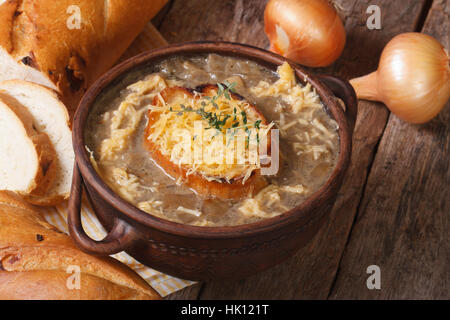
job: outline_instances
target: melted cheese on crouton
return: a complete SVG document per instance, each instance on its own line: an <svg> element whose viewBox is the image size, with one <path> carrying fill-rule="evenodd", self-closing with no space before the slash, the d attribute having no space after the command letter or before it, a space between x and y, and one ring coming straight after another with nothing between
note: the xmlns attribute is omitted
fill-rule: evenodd
<svg viewBox="0 0 450 320"><path fill-rule="evenodd" d="M161 153L170 158L171 162L180 166L189 165L188 175L198 172L210 181L220 181L224 179L229 182L234 179L242 179L243 184L251 175L253 171L261 168L259 153L259 143L267 143L267 137L273 123L269 124L248 102L231 94L217 95L218 89L213 90L211 85L206 93L195 92L191 93L182 87L167 94L165 98L159 94L154 105L150 106L150 117L155 117L156 121L151 124L147 139L157 146ZM214 103L210 101L215 97Z"/></svg>

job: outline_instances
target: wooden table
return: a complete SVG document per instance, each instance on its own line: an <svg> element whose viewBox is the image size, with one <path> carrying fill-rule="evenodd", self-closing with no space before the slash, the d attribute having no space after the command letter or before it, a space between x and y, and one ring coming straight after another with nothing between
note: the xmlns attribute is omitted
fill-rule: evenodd
<svg viewBox="0 0 450 320"><path fill-rule="evenodd" d="M352 164L328 222L308 245L287 261L269 270L240 281L200 283L172 295L168 299L446 299L450 298L449 272L450 158L450 109L448 105L438 117L424 125L411 125L401 121L387 110L383 104L360 101L358 119L354 137ZM450 0L370 0L335 0L347 29L347 45L341 58L330 67L312 71L318 73L328 73L349 79L375 71L382 48L394 35L405 32L419 31L432 35L450 49L449 24ZM153 21L165 38L171 43L196 40L220 40L246 43L264 48L268 48L268 40L264 33L263 13L267 0L173 0ZM368 30L366 9L371 3L381 7L381 30ZM379 266L381 273L381 289L369 290L366 283L368 277L367 268L370 264Z"/></svg>

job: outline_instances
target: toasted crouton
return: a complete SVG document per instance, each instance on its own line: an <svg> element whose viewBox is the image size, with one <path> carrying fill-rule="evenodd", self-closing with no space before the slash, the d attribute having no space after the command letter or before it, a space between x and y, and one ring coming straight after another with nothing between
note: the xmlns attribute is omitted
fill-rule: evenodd
<svg viewBox="0 0 450 320"><path fill-rule="evenodd" d="M252 195L267 185L266 179L261 175L261 166L258 159L256 163L244 162L225 163L183 162L183 158L177 158L177 149L185 148L190 149L195 153L195 144L200 143L204 149L212 148L213 140L226 141L224 132L228 133L238 129L242 133L251 132L247 129L258 129L257 133L266 136L270 133L271 126L257 108L235 93L223 91L224 85L220 88L216 85L205 85L199 87L195 90L179 87L166 88L154 99L153 104L148 113L148 123L144 142L154 162L159 166L170 176L192 189L200 195L207 197L216 197L222 199L238 199ZM199 120L203 122L202 131L202 142L196 135L194 122ZM245 153L249 153L249 139L245 150L237 148L236 160ZM186 130L184 136L177 138L175 132L179 129ZM270 142L266 153L270 155ZM194 146L190 146L189 140L184 140L188 137ZM222 89L222 94L217 93Z"/></svg>

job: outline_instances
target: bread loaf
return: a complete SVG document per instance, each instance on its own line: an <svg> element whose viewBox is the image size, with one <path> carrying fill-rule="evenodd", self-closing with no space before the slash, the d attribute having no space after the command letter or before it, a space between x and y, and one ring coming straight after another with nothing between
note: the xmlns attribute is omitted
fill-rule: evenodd
<svg viewBox="0 0 450 320"><path fill-rule="evenodd" d="M78 250L70 237L62 233L46 222L34 208L20 199L17 195L6 191L0 191L0 299L137 299L144 300L160 298L158 294L141 278L129 268L113 258L91 256Z"/></svg>
<svg viewBox="0 0 450 320"><path fill-rule="evenodd" d="M56 154L49 138L45 133L38 132L34 124L34 120L30 113L16 102L8 98L0 96L0 189L15 191L25 196L34 196L38 197L44 195L55 181L56 169Z"/></svg>
<svg viewBox="0 0 450 320"><path fill-rule="evenodd" d="M168 0L107 0L103 1L81 0L0 0L0 20L2 24L0 31L0 80L17 79L32 81L53 89L60 93L71 114L75 111L77 104L88 87L103 73L114 64L150 20Z"/></svg>
<svg viewBox="0 0 450 320"><path fill-rule="evenodd" d="M37 84L20 80L0 81L0 98L2 97L13 100L29 113L33 118L35 128L38 132L45 133L49 138L56 153L54 160L54 164L56 168L56 176L53 182L45 194L35 195L28 195L26 200L34 204L47 206L54 205L63 200L69 197L74 161L74 155L72 143L71 131L69 127L69 117L66 109L64 105L59 99L55 92L49 89Z"/></svg>

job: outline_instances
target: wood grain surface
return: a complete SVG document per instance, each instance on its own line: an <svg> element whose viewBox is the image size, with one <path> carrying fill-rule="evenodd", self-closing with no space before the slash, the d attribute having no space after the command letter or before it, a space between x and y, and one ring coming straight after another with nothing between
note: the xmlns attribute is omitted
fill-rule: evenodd
<svg viewBox="0 0 450 320"><path fill-rule="evenodd" d="M444 280L448 266L449 167L448 109L436 119L424 126L412 126L401 122L381 104L361 101L354 139L352 164L328 223L316 236L310 244L289 260L265 272L240 281L203 283L175 294L168 298L181 299L302 299L381 298L448 298L448 279ZM336 0L336 5L344 21L347 34L347 45L341 58L330 67L313 70L317 73L327 73L350 79L376 70L382 48L394 35L404 32L420 30L425 21L424 31L441 39L448 48L448 0L435 0L430 10L431 0L405 0L401 1L379 0L370 1L352 0ZM241 42L265 48L269 46L264 32L263 13L267 0L224 0L220 1L200 0L174 0L159 25L160 32L171 43L196 40L221 40ZM380 265L382 274L382 290L368 290L366 286L366 267L373 264ZM366 8L372 4L379 5L382 16L382 30L368 30Z"/></svg>
<svg viewBox="0 0 450 320"><path fill-rule="evenodd" d="M360 299L418 299L449 299L449 265L450 241L449 237L450 181L449 159L450 143L450 109L448 105L438 117L425 125L409 125L391 114L372 167L355 224L343 257L337 279L331 298ZM443 0L435 1L425 23L423 32L433 36L449 49L450 46L448 18L450 14L450 2ZM366 267L373 264L378 265L381 271L381 290L368 290L365 283L367 278Z"/></svg>

